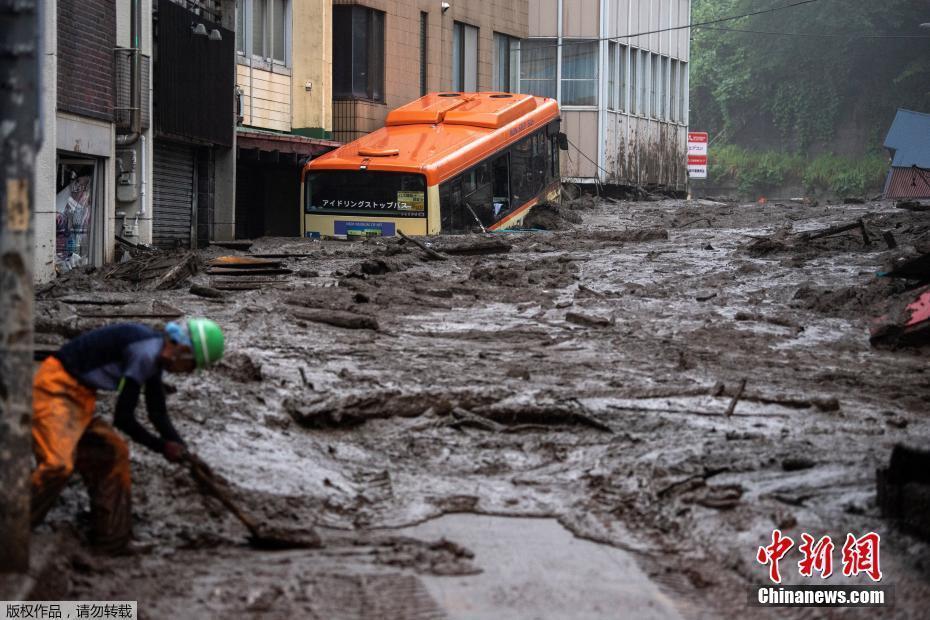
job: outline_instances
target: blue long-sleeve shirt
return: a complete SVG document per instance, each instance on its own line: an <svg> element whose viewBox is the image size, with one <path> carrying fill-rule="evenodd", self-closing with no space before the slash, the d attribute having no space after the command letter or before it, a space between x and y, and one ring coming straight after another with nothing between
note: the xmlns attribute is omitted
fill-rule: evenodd
<svg viewBox="0 0 930 620"><path fill-rule="evenodd" d="M94 390L119 391L113 424L135 441L155 451L162 452L166 441L183 443L167 415L161 365L159 359L164 343L164 334L145 325L128 323L108 326L87 332L65 344L54 356L60 361L65 370L83 385ZM144 385L148 417L160 436L155 436L139 423L135 416L135 410Z"/></svg>

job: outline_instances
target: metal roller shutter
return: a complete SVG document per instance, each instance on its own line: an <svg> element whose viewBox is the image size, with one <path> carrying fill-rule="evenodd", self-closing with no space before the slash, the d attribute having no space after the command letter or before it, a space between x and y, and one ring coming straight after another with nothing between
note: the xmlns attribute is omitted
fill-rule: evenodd
<svg viewBox="0 0 930 620"><path fill-rule="evenodd" d="M154 149L154 167L153 171L154 201L153 244L158 247L168 249L178 247L190 248L192 244L194 185L194 151L192 147L164 141L156 141Z"/></svg>

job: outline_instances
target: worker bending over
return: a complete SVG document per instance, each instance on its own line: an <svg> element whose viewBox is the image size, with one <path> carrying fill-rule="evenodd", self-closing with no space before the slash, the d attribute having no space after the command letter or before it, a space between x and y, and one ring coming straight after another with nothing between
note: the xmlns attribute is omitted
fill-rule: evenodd
<svg viewBox="0 0 930 620"><path fill-rule="evenodd" d="M117 552L125 548L131 537L130 467L128 446L104 419L94 415L97 390L118 391L113 425L135 441L175 462L183 459L186 449L167 414L162 372L188 373L217 361L223 355L224 339L220 326L208 319L194 318L184 323L169 323L163 332L141 324L119 324L96 329L73 339L43 362L34 378L32 436L37 466L32 475L31 521L33 526L41 523L75 469L81 474L90 494L93 543L104 551ZM149 419L158 433L154 435L141 425L135 417L136 406L143 391Z"/></svg>

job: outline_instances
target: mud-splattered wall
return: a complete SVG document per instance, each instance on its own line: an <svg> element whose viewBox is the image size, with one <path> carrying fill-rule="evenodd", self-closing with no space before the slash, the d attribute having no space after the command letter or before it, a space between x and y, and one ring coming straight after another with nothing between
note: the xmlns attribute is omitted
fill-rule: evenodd
<svg viewBox="0 0 930 620"><path fill-rule="evenodd" d="M682 190L686 183L686 147L688 123L688 79L690 48L687 25L691 22L689 0L583 0L584 11L576 0L530 0L530 35L534 49L523 57L523 76L551 75L551 83L541 85L540 80L525 80L520 84L523 93L546 87L557 96L562 106L563 126L571 145L562 162L562 176L571 180L619 185L658 186ZM596 81L596 92L585 98L578 98L579 79Z"/></svg>

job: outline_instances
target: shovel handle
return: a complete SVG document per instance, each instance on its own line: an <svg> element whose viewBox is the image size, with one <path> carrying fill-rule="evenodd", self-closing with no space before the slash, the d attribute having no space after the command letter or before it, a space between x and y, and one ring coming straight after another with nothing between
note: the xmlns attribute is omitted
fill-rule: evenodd
<svg viewBox="0 0 930 620"><path fill-rule="evenodd" d="M198 482L201 489L206 491L221 502L250 532L255 538L259 535L257 526L229 497L217 484L213 473L205 463L193 454L187 453L184 458L194 479Z"/></svg>

